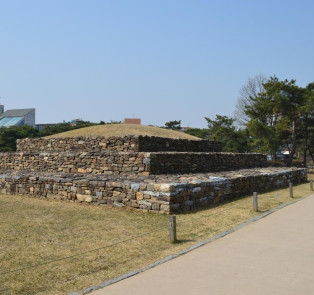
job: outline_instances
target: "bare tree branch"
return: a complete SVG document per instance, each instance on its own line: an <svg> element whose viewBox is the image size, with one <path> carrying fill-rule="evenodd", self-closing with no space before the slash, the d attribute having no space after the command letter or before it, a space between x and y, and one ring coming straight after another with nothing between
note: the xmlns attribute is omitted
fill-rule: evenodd
<svg viewBox="0 0 314 295"><path fill-rule="evenodd" d="M252 105L253 101L253 99L257 97L259 93L263 91L265 89L264 88L263 84L267 82L268 78L266 76L259 74L261 75L257 75L254 77L249 77L247 82L241 87L235 108L234 117L236 122L239 126L243 126L247 124L248 120L248 118L246 114L245 113L245 107L248 106Z"/></svg>

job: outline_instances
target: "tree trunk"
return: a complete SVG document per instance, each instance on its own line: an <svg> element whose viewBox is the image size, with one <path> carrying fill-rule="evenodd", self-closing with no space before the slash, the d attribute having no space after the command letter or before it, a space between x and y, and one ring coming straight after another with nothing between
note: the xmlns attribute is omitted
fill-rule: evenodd
<svg viewBox="0 0 314 295"><path fill-rule="evenodd" d="M290 167L293 159L293 157L296 151L296 122L294 121L292 121L292 135L291 133L292 139L292 145L290 153L288 159L286 163L287 166Z"/></svg>
<svg viewBox="0 0 314 295"><path fill-rule="evenodd" d="M303 164L305 168L307 164L307 159L306 155L308 147L308 119L306 115L304 122L304 147Z"/></svg>

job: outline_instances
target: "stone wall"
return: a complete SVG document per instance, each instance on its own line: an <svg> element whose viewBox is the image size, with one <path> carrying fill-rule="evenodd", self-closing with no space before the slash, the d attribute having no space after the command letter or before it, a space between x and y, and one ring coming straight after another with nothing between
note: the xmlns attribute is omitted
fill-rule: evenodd
<svg viewBox="0 0 314 295"><path fill-rule="evenodd" d="M266 155L261 154L229 153L151 153L150 156L150 169L149 167L150 174L164 174L187 173L215 172L216 171L226 171L267 166L267 160Z"/></svg>
<svg viewBox="0 0 314 295"><path fill-rule="evenodd" d="M157 176L123 178L119 177L95 175L79 175L69 174L63 175L43 174L20 173L9 171L0 171L0 192L6 194L17 194L71 201L96 205L106 205L120 207L129 207L151 212L170 213L176 213L185 212L247 194L251 195L253 191L261 192L270 189L288 186L288 182L299 183L307 180L306 169L288 168L265 168L267 169L241 170L235 172L225 172L221 174L178 175L169 177Z"/></svg>
<svg viewBox="0 0 314 295"><path fill-rule="evenodd" d="M136 136L126 136L124 137L79 137L57 138L39 138L31 139L29 138L17 140L17 151L26 152L75 152L73 151L82 152L90 152L113 151L117 151L121 152L128 151L139 151L139 138Z"/></svg>
<svg viewBox="0 0 314 295"><path fill-rule="evenodd" d="M149 174L149 167L144 163L149 163L149 153L145 153L123 152L119 153L107 152L53 152L29 153L17 152L15 153L0 153L0 169L20 170L39 172L50 172L73 173L102 174Z"/></svg>
<svg viewBox="0 0 314 295"><path fill-rule="evenodd" d="M138 152L158 152L162 151L195 152L222 152L222 143L217 141L199 140L172 139L156 137L142 136L125 136L123 137L80 137L58 138L53 138L49 139L45 138L25 139L17 140L17 151L30 152L38 152L42 151L51 152L60 152L81 151L87 152L114 151L125 152L129 151Z"/></svg>
<svg viewBox="0 0 314 295"><path fill-rule="evenodd" d="M165 151L188 152L222 152L222 142L217 141L201 140L174 139L170 139L166 138L157 137L139 136L139 152L158 152Z"/></svg>
<svg viewBox="0 0 314 295"><path fill-rule="evenodd" d="M133 152L52 152L30 153L17 152L15 153L0 153L0 169L22 170L26 171L76 173L109 174L163 174L186 173L193 173L223 171L266 166L266 156L261 154L209 153L183 153L171 152L149 153L141 152L137 153Z"/></svg>

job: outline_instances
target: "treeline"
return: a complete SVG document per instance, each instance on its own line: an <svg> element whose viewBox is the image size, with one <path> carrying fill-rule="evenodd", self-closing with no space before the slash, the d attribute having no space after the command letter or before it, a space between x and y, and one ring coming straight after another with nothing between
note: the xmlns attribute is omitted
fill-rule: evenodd
<svg viewBox="0 0 314 295"><path fill-rule="evenodd" d="M207 122L208 128L202 129L187 129L186 133L202 138L212 140L218 140L224 142L224 152L258 152L267 153L273 162L283 157L282 151L286 151L284 158L286 166L290 166L294 157L297 153L305 166L307 157L311 158L313 162L314 132L314 82L309 84L305 87L301 87L297 85L295 80L280 80L275 76L268 79L263 76L257 76L250 78L246 84L242 86L236 106L236 110L234 118L218 115L217 114L215 119L204 118ZM181 121L169 121L165 126L172 129L179 129Z"/></svg>
<svg viewBox="0 0 314 295"><path fill-rule="evenodd" d="M215 140L223 142L223 152L236 152L240 153L251 152L253 151L252 144L252 139L249 135L248 128L240 129L236 128L235 123L235 119L226 116L216 115L216 118L213 120L205 117L206 122L207 120L208 128L206 129L197 129L195 128L186 130L186 133L205 139L211 140Z"/></svg>

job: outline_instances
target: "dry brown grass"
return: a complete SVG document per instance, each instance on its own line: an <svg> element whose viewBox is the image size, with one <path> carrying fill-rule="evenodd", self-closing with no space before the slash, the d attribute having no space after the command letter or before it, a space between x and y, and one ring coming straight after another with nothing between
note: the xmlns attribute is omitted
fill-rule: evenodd
<svg viewBox="0 0 314 295"><path fill-rule="evenodd" d="M196 212L177 216L177 234L180 242L176 244L169 243L168 224L168 216L164 215L146 214L140 212L97 207L17 196L0 195L0 289L9 288L12 294L34 295L66 294L72 291L78 291L130 271L147 265L157 260L187 248L194 244L238 225L261 213L290 201L288 188L259 195L259 203L260 213L253 212L251 195L219 206ZM296 199L310 194L309 183L294 186L294 194Z"/></svg>
<svg viewBox="0 0 314 295"><path fill-rule="evenodd" d="M106 136L104 137L115 136L139 135L148 136L153 136L167 138L181 139L200 140L200 138L182 132L150 126L141 125L125 124L109 124L107 125L100 125L83 128L78 129L65 132L46 137L49 138L71 137L88 136Z"/></svg>

